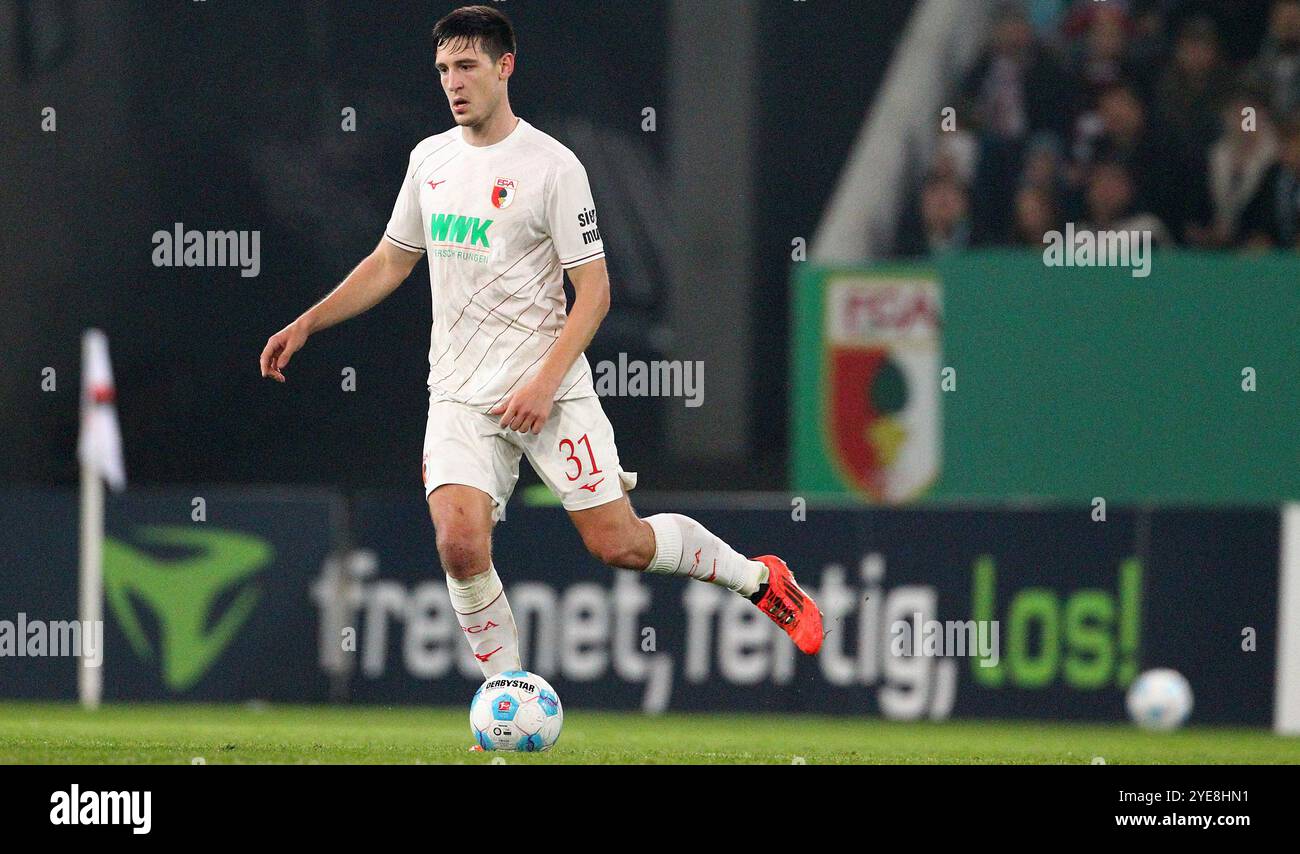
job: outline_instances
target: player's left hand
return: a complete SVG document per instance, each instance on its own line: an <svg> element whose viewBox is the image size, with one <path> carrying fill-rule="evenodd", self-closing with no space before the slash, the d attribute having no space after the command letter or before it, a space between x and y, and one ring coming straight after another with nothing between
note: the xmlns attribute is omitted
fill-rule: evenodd
<svg viewBox="0 0 1300 854"><path fill-rule="evenodd" d="M539 377L535 377L510 395L507 399L489 412L493 415L501 415L499 423L501 427L523 433L531 432L535 434L540 433L550 414L556 389L555 385Z"/></svg>

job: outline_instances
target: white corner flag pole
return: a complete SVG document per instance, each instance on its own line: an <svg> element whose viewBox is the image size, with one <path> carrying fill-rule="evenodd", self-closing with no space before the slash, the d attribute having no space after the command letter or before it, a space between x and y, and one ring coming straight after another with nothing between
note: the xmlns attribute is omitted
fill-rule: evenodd
<svg viewBox="0 0 1300 854"><path fill-rule="evenodd" d="M78 454L80 469L79 617L84 637L103 621L103 605L104 480L117 492L126 486L120 433L115 405L115 392L106 336L99 329L89 329L82 336L82 365ZM83 708L94 709L99 706L102 695L102 671L103 649L96 649L93 657L83 654L78 661L78 695ZM92 636L102 638L102 632L93 632Z"/></svg>
<svg viewBox="0 0 1300 854"><path fill-rule="evenodd" d="M1300 503L1289 503L1282 506L1281 545L1277 625L1278 629L1275 686L1274 729L1279 734L1300 735L1300 626L1296 625L1300 617Z"/></svg>
<svg viewBox="0 0 1300 854"><path fill-rule="evenodd" d="M104 518L104 487L100 472L93 464L82 461L80 468L80 551L79 574L79 618L83 631L83 638L87 637L86 630L102 619L102 545ZM102 649L100 667L92 666L85 655L78 659L78 693L81 705L88 709L98 708L102 694Z"/></svg>

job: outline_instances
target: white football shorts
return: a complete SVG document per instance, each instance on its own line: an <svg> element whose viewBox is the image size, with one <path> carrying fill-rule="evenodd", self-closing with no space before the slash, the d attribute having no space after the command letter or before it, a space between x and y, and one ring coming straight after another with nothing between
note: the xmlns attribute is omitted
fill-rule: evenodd
<svg viewBox="0 0 1300 854"><path fill-rule="evenodd" d="M556 401L540 434L516 432L499 426L500 416L487 415L458 402L431 399L423 448L423 475L426 500L436 487L446 484L468 485L486 493L493 500L493 521L504 519L506 505L518 480L520 455L526 455L533 468L566 510L573 511L597 506L616 500L636 486L636 473L621 470L612 427L596 396Z"/></svg>

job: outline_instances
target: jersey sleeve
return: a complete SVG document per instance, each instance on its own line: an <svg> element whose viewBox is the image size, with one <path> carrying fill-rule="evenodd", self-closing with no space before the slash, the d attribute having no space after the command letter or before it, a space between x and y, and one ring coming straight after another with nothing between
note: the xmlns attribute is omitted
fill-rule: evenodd
<svg viewBox="0 0 1300 854"><path fill-rule="evenodd" d="M384 238L403 250L421 253L425 252L418 186L414 178L415 161L413 156L409 162L403 182L396 199L390 219L385 229Z"/></svg>
<svg viewBox="0 0 1300 854"><path fill-rule="evenodd" d="M604 257L603 242L598 228L595 208L586 172L579 161L573 159L563 164L556 170L546 202L547 226L562 267L568 269Z"/></svg>

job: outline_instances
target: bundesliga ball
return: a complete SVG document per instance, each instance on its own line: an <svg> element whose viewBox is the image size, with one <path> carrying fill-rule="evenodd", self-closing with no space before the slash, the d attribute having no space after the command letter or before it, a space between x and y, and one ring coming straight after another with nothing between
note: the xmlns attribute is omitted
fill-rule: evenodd
<svg viewBox="0 0 1300 854"><path fill-rule="evenodd" d="M559 738L563 721L563 710L557 694L544 679L528 671L516 670L501 673L486 680L473 696L470 706L471 731L478 745L487 750L520 751L544 751L553 746Z"/></svg>
<svg viewBox="0 0 1300 854"><path fill-rule="evenodd" d="M1154 669L1142 673L1129 688L1127 695L1127 710L1133 721L1143 728L1162 731L1176 729L1186 721L1193 706L1193 695L1188 681L1177 671L1170 669Z"/></svg>

